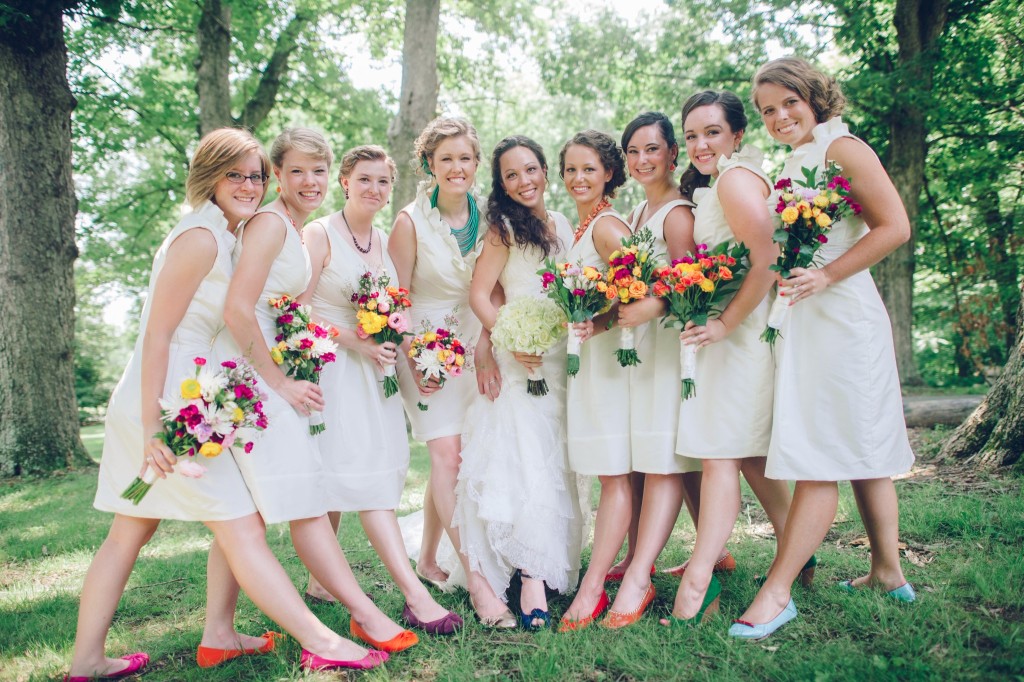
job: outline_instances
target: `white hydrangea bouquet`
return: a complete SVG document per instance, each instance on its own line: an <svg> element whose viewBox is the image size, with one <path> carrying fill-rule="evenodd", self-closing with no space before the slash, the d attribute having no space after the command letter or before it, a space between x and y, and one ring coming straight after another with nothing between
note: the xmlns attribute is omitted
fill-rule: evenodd
<svg viewBox="0 0 1024 682"><path fill-rule="evenodd" d="M522 353L540 356L566 335L566 316L559 305L549 298L522 296L504 305L499 309L496 322L491 332L491 340L495 347L510 353ZM528 378L527 390L530 395L541 396L548 394L548 387L545 379ZM531 369L530 376L534 376Z"/></svg>

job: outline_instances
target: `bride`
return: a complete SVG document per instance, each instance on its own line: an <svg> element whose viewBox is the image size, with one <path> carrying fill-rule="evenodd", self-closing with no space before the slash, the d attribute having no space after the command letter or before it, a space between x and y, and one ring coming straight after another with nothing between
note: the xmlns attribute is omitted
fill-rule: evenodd
<svg viewBox="0 0 1024 682"><path fill-rule="evenodd" d="M499 598L505 602L512 575L518 571L523 580L518 609L522 628L536 630L551 624L544 586L564 593L577 584L584 519L575 477L567 468L565 433L566 355L563 347L541 356L495 352L503 381L497 394L478 395L467 414L453 525L460 527L461 551L470 571L466 581L476 609ZM486 330L494 327L498 310L490 294L500 283L507 302L524 296L543 297L537 271L548 257L563 258L572 239L572 230L565 216L545 210L544 197L548 169L543 151L537 143L521 135L502 139L492 154L492 192L489 198L487 216L490 227L472 277L469 303ZM546 380L550 392L544 396L528 395L526 383L529 370ZM500 615L481 619L487 626L516 627L516 620L508 609Z"/></svg>

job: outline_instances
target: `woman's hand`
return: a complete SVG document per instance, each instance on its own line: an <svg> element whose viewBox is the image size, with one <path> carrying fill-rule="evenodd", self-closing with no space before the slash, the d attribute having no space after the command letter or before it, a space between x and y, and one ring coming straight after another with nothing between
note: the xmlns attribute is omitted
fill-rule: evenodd
<svg viewBox="0 0 1024 682"><path fill-rule="evenodd" d="M537 355L515 352L513 355L516 361L524 367L531 374L536 370L540 369L543 363L543 358L541 355Z"/></svg>
<svg viewBox="0 0 1024 682"><path fill-rule="evenodd" d="M313 412L323 410L325 404L321 387L309 381L296 380L289 377L277 389L277 393L283 398L301 415L308 416Z"/></svg>
<svg viewBox="0 0 1024 682"><path fill-rule="evenodd" d="M151 468L159 478L166 478L167 474L171 474L178 459L162 440L156 437L151 437L146 442L144 446L144 462L139 474L140 479L149 467Z"/></svg>
<svg viewBox="0 0 1024 682"><path fill-rule="evenodd" d="M378 343L371 338L367 338L360 341L357 347L358 351L366 358L376 364L382 372L386 366L392 366L396 364L398 355L398 346L392 342Z"/></svg>
<svg viewBox="0 0 1024 682"><path fill-rule="evenodd" d="M619 327L628 328L640 327L665 313L665 307L662 299L648 297L641 300L618 306L618 312L617 323Z"/></svg>
<svg viewBox="0 0 1024 682"><path fill-rule="evenodd" d="M728 336L729 332L725 324L718 319L709 319L706 325L700 326L695 325L692 321L688 321L683 332L680 335L680 340L687 345L692 345L696 344L698 349L720 341Z"/></svg>
<svg viewBox="0 0 1024 682"><path fill-rule="evenodd" d="M482 338L477 344L474 355L476 368L476 375L479 393L493 401L500 395L502 383L502 377L493 354L490 341Z"/></svg>
<svg viewBox="0 0 1024 682"><path fill-rule="evenodd" d="M780 280L779 285L783 296L790 300L790 306L826 289L832 282L826 269L815 268L811 269L801 268L793 268L788 279Z"/></svg>
<svg viewBox="0 0 1024 682"><path fill-rule="evenodd" d="M576 333L582 343L595 335L595 326L593 320L585 320L587 321L576 323L572 323L569 330L569 333Z"/></svg>
<svg viewBox="0 0 1024 682"><path fill-rule="evenodd" d="M441 384L438 379L433 377L427 378L424 373L417 368L415 362L412 358L408 358L408 365L415 380L417 389L420 395L426 397L442 388Z"/></svg>

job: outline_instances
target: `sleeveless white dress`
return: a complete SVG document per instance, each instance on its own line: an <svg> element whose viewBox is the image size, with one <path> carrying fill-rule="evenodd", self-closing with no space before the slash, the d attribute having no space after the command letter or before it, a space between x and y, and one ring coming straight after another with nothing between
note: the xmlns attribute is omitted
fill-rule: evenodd
<svg viewBox="0 0 1024 682"><path fill-rule="evenodd" d="M679 349L679 330L674 327L665 327L660 316L637 330L637 352L641 362L630 370L630 442L634 471L653 474L671 474L701 471L700 460L676 457L675 450L678 428L679 376L680 372ZM655 238L654 253L663 255L665 264L669 263L668 247L664 233L664 221L671 210L678 206L694 206L692 202L679 199L667 202L642 225L638 224L648 202L644 201L635 208L630 228L633 233L644 227L650 228Z"/></svg>
<svg viewBox="0 0 1024 682"><path fill-rule="evenodd" d="M889 317L868 270L863 270L790 307L776 344L777 371L774 420L766 474L774 479L831 481L885 478L908 471L915 460L907 436ZM853 137L839 116L813 128L813 140L795 149L787 160L780 177L802 179L801 167L824 169L829 144L840 137ZM834 225L817 256L819 267L840 257L868 231L861 217L850 216Z"/></svg>
<svg viewBox="0 0 1024 682"><path fill-rule="evenodd" d="M404 485L410 454L401 400L396 395L385 399L381 385L382 374L377 365L359 353L339 346L336 362L324 366L320 379L325 401L324 416L326 431L316 437L323 462L323 478L328 510L335 511L393 510L398 507ZM361 275L374 269L356 253L324 218L311 224L303 230L324 228L329 244L330 262L322 271L312 298L313 317L341 329L354 329L356 325L355 306L349 298L357 288ZM379 247L383 256L382 267L396 287L398 282L396 270L387 252L387 238L381 231L374 229L374 254ZM396 368L400 373L407 368L400 351Z"/></svg>
<svg viewBox="0 0 1024 682"><path fill-rule="evenodd" d="M224 521L242 517L254 512L256 508L234 461L226 454L211 459L199 458L208 471L202 478L195 479L173 474L157 480L138 506L119 496L137 475L143 463L144 444L149 434L143 434L141 403L142 346L150 314L153 291L171 244L186 231L196 228L208 230L217 239L218 253L213 266L198 288L170 342L163 396L179 393L182 380L195 377L194 357L204 357L213 368L230 357L215 352L213 341L223 326L223 308L232 271L231 252L236 238L227 231L227 220L216 205L209 201L184 216L166 237L154 258L147 301L144 305L134 352L109 402L105 426L105 438L94 505L96 509L135 517L201 521Z"/></svg>
<svg viewBox="0 0 1024 682"><path fill-rule="evenodd" d="M771 433L772 420L774 368L771 347L759 339L767 321L770 296L766 294L754 310L723 340L698 350L696 357L696 396L681 402L679 409L679 433L676 445L677 453L698 459L733 459L766 456ZM735 243L736 239L726 220L717 188L723 176L734 169L743 168L760 177L770 189L770 182L761 167L763 155L756 147L746 145L730 157L720 157L718 161L719 177L710 188L697 189L694 196L696 202L694 240L711 248L725 241ZM767 216L770 210L766 201L764 211ZM723 301L719 306L723 310L729 301Z"/></svg>
<svg viewBox="0 0 1024 682"><path fill-rule="evenodd" d="M480 333L481 325L471 310L468 299L472 271L481 248L486 226L481 222L477 244L463 257L449 226L441 219L439 211L430 205L429 191L434 185L426 180L420 184L415 201L402 210L414 223L417 243L417 254L409 288L413 307L408 311L413 330L417 330L425 320L433 328L444 326L444 317L454 311L458 322L458 337L467 349L474 350ZM420 398L413 372L399 372L400 390L414 438L423 442L446 436L462 435L466 411L478 392L475 373L471 368L457 377L448 377L442 389L431 395L428 411L420 411L416 405Z"/></svg>
<svg viewBox="0 0 1024 682"><path fill-rule="evenodd" d="M580 369L577 375L568 379L567 400L568 451L570 467L574 472L585 475L620 475L630 473L633 469L630 445L630 374L632 367L620 367L615 352L619 344L619 333L614 329L585 340L580 350ZM608 265L598 252L593 242L592 226L569 250L565 261L595 267L604 272ZM615 210L606 210L594 218L592 225L605 216L613 216L628 225Z"/></svg>
<svg viewBox="0 0 1024 682"><path fill-rule="evenodd" d="M315 437L310 435L308 418L299 414L286 400L261 381L265 393L264 410L270 424L249 454L233 447L232 453L243 475L258 509L267 524L321 516L327 511L323 488L323 468ZM274 344L276 311L268 305L269 300L286 294L295 299L307 288L311 275L310 263L298 233L285 214L265 207L256 213L271 213L284 223L286 234L282 249L272 264L264 287L256 304L255 314L267 348ZM236 265L245 246L240 232L234 254ZM237 347L226 330L220 337L224 343Z"/></svg>
<svg viewBox="0 0 1024 682"><path fill-rule="evenodd" d="M496 593L505 600L511 577L517 568L536 578L545 580L549 588L563 593L575 587L578 577L584 520L575 475L568 470L565 435L566 352L564 342L559 342L545 353L542 367L537 373L546 380L550 393L541 397L527 394L527 371L507 351L495 351L502 378L501 394L494 402L478 394L467 414L453 525L459 527L463 553L468 557L470 566L484 576ZM523 297L540 298L545 296L537 272L544 264L543 252L533 246L524 249L513 244L506 264L499 277L507 302ZM562 248L551 257L561 258L574 233L564 215L552 213Z"/></svg>

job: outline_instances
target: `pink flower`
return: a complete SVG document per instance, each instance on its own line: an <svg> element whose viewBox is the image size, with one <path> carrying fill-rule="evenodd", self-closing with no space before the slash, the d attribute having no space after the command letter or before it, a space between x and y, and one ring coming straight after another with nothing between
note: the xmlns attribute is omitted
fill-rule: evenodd
<svg viewBox="0 0 1024 682"><path fill-rule="evenodd" d="M247 453L251 453L252 450L254 446L254 443L250 441L250 442L245 443L244 447L244 451Z"/></svg>
<svg viewBox="0 0 1024 682"><path fill-rule="evenodd" d="M823 234L821 234L817 236L817 241L818 239L819 243L824 244L828 242L828 238Z"/></svg>
<svg viewBox="0 0 1024 682"><path fill-rule="evenodd" d="M285 314L278 317L276 321L277 325L286 325L291 323L294 319L294 315L290 314Z"/></svg>
<svg viewBox="0 0 1024 682"><path fill-rule="evenodd" d="M554 274L550 272L544 272L542 276L542 281L544 289L550 284L554 282L556 278Z"/></svg>
<svg viewBox="0 0 1024 682"><path fill-rule="evenodd" d="M377 311L382 314L387 314L390 309L390 305L386 299L379 301Z"/></svg>
<svg viewBox="0 0 1024 682"><path fill-rule="evenodd" d="M406 332L408 328L408 322L405 317L405 316L398 312L395 312L390 315L388 319L388 326L400 334Z"/></svg>
<svg viewBox="0 0 1024 682"><path fill-rule="evenodd" d="M585 296L585 291L582 289L577 288L572 291L573 296L581 297Z"/></svg>
<svg viewBox="0 0 1024 682"><path fill-rule="evenodd" d="M355 331L357 335L360 339L365 339L369 337L369 334L366 333L361 326L356 326Z"/></svg>
<svg viewBox="0 0 1024 682"><path fill-rule="evenodd" d="M221 366L229 369L233 369L237 368L237 363L233 362L235 361L225 361L221 363Z"/></svg>
<svg viewBox="0 0 1024 682"><path fill-rule="evenodd" d="M177 468L178 473L189 478L200 478L206 473L207 469L193 460L188 459L184 459L179 461Z"/></svg>
<svg viewBox="0 0 1024 682"><path fill-rule="evenodd" d="M198 366L204 366L207 362L205 358L201 357L196 357L194 360L194 364Z"/></svg>

